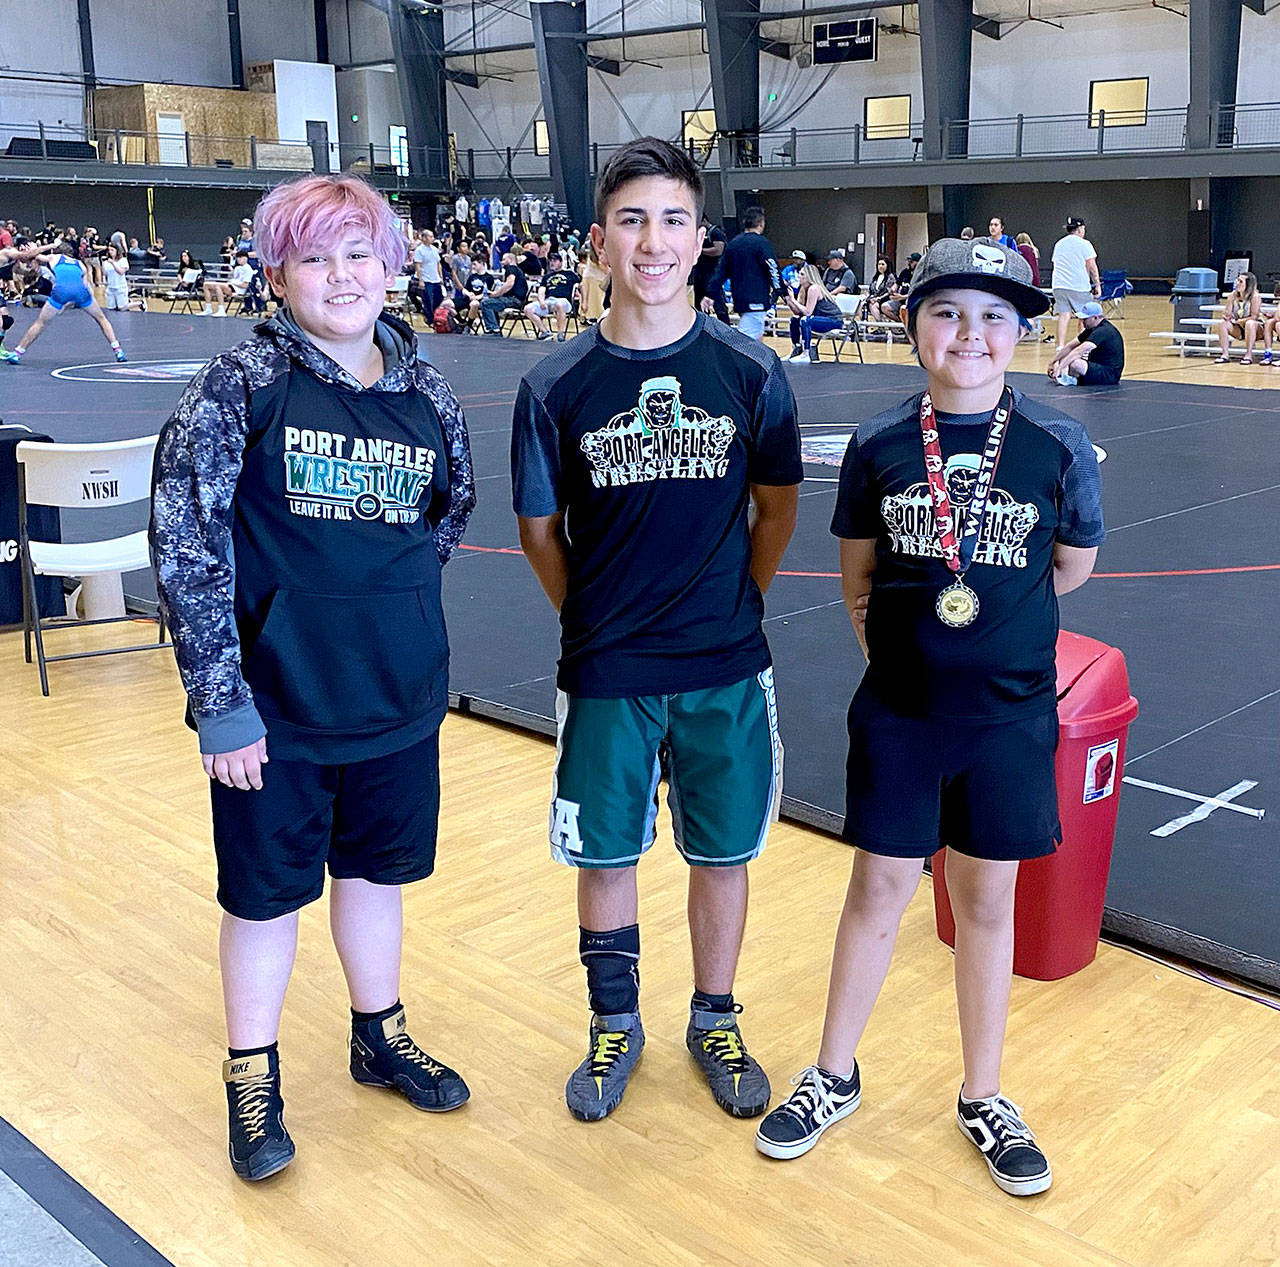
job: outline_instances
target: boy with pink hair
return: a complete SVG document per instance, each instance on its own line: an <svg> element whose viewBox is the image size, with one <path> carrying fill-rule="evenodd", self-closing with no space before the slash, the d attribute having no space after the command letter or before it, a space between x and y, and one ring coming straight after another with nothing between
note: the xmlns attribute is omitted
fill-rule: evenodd
<svg viewBox="0 0 1280 1267"><path fill-rule="evenodd" d="M398 1090L415 1108L438 1112L459 1108L470 1095L462 1077L421 1050L407 1034L399 991L402 933L401 887L433 870L439 798L437 733L447 705L447 640L441 604L440 570L460 540L475 499L465 418L444 377L419 359L413 331L383 309L386 285L404 263L405 241L386 201L364 181L343 175L307 177L272 189L255 212L256 247L282 308L245 341L213 358L191 382L161 433L156 458L150 538L157 581L211 792L219 903L223 908L220 951L229 1048L223 1072L228 1102L231 1164L240 1177L258 1181L290 1164L295 1148L284 1124L276 1034L295 954L299 908L322 895L327 867L331 879L330 922L351 1000L350 1071L356 1082Z"/></svg>

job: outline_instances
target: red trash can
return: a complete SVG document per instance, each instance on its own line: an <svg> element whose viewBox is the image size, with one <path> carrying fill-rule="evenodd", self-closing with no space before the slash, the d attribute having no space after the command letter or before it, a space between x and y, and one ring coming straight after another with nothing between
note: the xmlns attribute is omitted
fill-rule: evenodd
<svg viewBox="0 0 1280 1267"><path fill-rule="evenodd" d="M1057 642L1056 661L1060 740L1055 763L1062 842L1054 855L1021 862L1016 886L1014 973L1038 980L1057 980L1081 969L1094 959L1100 930L1116 824L1128 726L1138 713L1138 703L1130 694L1125 659L1117 647L1063 630ZM940 939L954 947L955 925L945 881L945 848L934 855L932 867L936 925Z"/></svg>

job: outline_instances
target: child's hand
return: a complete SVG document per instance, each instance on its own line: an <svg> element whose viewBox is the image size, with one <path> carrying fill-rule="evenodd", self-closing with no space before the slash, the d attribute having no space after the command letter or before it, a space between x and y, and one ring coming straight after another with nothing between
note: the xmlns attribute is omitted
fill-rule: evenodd
<svg viewBox="0 0 1280 1267"><path fill-rule="evenodd" d="M203 767L206 774L227 786L247 790L261 790L263 786L261 769L268 761L265 737L253 744L227 753L217 754L202 754Z"/></svg>

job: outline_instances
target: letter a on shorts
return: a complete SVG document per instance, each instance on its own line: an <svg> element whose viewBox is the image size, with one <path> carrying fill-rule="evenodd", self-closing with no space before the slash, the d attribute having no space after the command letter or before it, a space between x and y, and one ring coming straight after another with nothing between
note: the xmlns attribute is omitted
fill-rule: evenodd
<svg viewBox="0 0 1280 1267"><path fill-rule="evenodd" d="M583 851L579 828L580 804L561 798L557 798L552 802L549 834L553 845L566 852L579 854Z"/></svg>

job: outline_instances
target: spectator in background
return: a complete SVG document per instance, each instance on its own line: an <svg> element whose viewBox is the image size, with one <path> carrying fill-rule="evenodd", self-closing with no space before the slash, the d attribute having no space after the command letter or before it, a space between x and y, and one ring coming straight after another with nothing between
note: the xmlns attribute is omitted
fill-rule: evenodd
<svg viewBox="0 0 1280 1267"><path fill-rule="evenodd" d="M456 304L456 311L470 333L477 334L481 332L477 325L483 300L490 292L494 280L489 268L488 247L482 243L473 253L470 270L462 289L465 302Z"/></svg>
<svg viewBox="0 0 1280 1267"><path fill-rule="evenodd" d="M703 300L709 295L709 284L727 245L727 238L723 230L704 215L702 222L705 231L700 254L694 265L691 275L695 306L701 307ZM726 324L730 320L722 292L711 296L715 315ZM601 295L604 290L601 282Z"/></svg>
<svg viewBox="0 0 1280 1267"><path fill-rule="evenodd" d="M1122 336L1117 328L1104 318L1101 304L1092 301L1084 305L1080 314L1081 330L1079 336L1056 353L1048 368L1048 378L1064 386L1112 385L1120 382L1125 356Z"/></svg>
<svg viewBox="0 0 1280 1267"><path fill-rule="evenodd" d="M579 297L581 279L575 270L563 268L563 258L559 251L548 256L548 271L536 281L536 292L524 309L525 315L533 322L538 339L550 338L552 334L545 319L553 314L556 326L555 336L560 343L565 341L569 317Z"/></svg>
<svg viewBox="0 0 1280 1267"><path fill-rule="evenodd" d="M764 208L752 206L745 209L741 222L744 229L728 244L710 283L708 296L702 302L703 312L714 312L714 295L728 283L732 294L734 307L739 315L738 330L758 342L764 338L766 313L771 310L783 289L776 254L764 234L766 222Z"/></svg>
<svg viewBox="0 0 1280 1267"><path fill-rule="evenodd" d="M868 315L870 320L881 321L885 319L884 304L897 295L897 279L891 269L891 262L888 256L882 254L877 256L876 267L868 287Z"/></svg>
<svg viewBox="0 0 1280 1267"><path fill-rule="evenodd" d="M989 222L988 236L1000 245L1009 250L1017 250L1017 245L1015 239L1006 233L1002 217L993 214Z"/></svg>
<svg viewBox="0 0 1280 1267"><path fill-rule="evenodd" d="M837 329L843 324L843 315L825 284L822 276L814 265L806 264L801 271L798 294L794 297L788 292L784 294L785 301L794 315L789 322L792 347L789 363L796 364L818 363L819 359L817 351L812 345L812 336Z"/></svg>
<svg viewBox="0 0 1280 1267"><path fill-rule="evenodd" d="M440 251L436 244L433 231L424 228L418 232L418 241L412 251L413 281L418 303L429 320L440 303L443 293Z"/></svg>
<svg viewBox="0 0 1280 1267"><path fill-rule="evenodd" d="M1031 269L1033 286L1040 289L1041 283L1039 264L1040 254L1029 234L1024 232L1017 235L1015 239L1017 249L1026 261Z"/></svg>
<svg viewBox="0 0 1280 1267"><path fill-rule="evenodd" d="M128 238L127 252L126 253L131 265L149 266L148 252L140 246L139 241L136 237Z"/></svg>
<svg viewBox="0 0 1280 1267"><path fill-rule="evenodd" d="M526 237L520 243L516 258L518 266L530 280L542 277L544 270L543 261L539 254L538 244L534 238Z"/></svg>
<svg viewBox="0 0 1280 1267"><path fill-rule="evenodd" d="M145 312L145 302L141 297L131 300L128 294L127 274L129 269L129 261L117 240L123 241L123 234L113 234L112 239L107 246L103 267L105 278L106 300L105 307L109 310L131 310L135 308Z"/></svg>
<svg viewBox="0 0 1280 1267"><path fill-rule="evenodd" d="M847 263L843 250L839 248L833 248L828 252L826 269L821 279L823 286L829 297L834 297L841 294L856 295L859 291L859 283L855 273Z"/></svg>
<svg viewBox="0 0 1280 1267"><path fill-rule="evenodd" d="M163 237L157 236L150 247L145 251L148 266L158 270L166 259L165 242Z"/></svg>
<svg viewBox="0 0 1280 1267"><path fill-rule="evenodd" d="M498 233L494 240L492 255L492 264L495 271L502 266L503 257L514 249L517 239L510 229L510 225L504 222L498 226Z"/></svg>
<svg viewBox="0 0 1280 1267"><path fill-rule="evenodd" d="M588 240L586 248L581 251L579 257L580 290L579 313L584 323L593 324L603 316L605 292L610 278L609 270L603 266L593 244ZM727 308L724 308L725 318L727 322ZM723 308L723 297L719 302Z"/></svg>
<svg viewBox="0 0 1280 1267"><path fill-rule="evenodd" d="M1072 314L1079 316L1084 305L1101 296L1101 285L1096 252L1093 246L1085 237L1085 221L1076 217L1069 217L1066 222L1064 235L1055 245L1052 256L1052 277L1051 284L1058 322L1056 344L1058 350L1065 344L1068 325Z"/></svg>
<svg viewBox="0 0 1280 1267"><path fill-rule="evenodd" d="M234 258L235 262L230 275L229 287L232 294L242 299L242 310L244 314L266 313L266 302L263 294L260 274L251 266L247 251L238 251Z"/></svg>
<svg viewBox="0 0 1280 1267"><path fill-rule="evenodd" d="M808 262L808 258L804 250L796 249L791 254L786 264L781 267L781 278L785 293L796 293L799 283L800 274Z"/></svg>
<svg viewBox="0 0 1280 1267"><path fill-rule="evenodd" d="M1256 275L1246 272L1238 275L1218 328L1220 354L1215 363L1224 364L1230 362L1229 345L1231 337L1245 340L1245 351L1241 365L1251 365L1253 348L1259 331L1263 328L1261 295L1257 288Z"/></svg>
<svg viewBox="0 0 1280 1267"><path fill-rule="evenodd" d="M513 255L509 252L502 257L502 279L481 302L481 316L485 333L500 338L500 313L508 309L522 310L528 300L528 277L517 264Z"/></svg>

